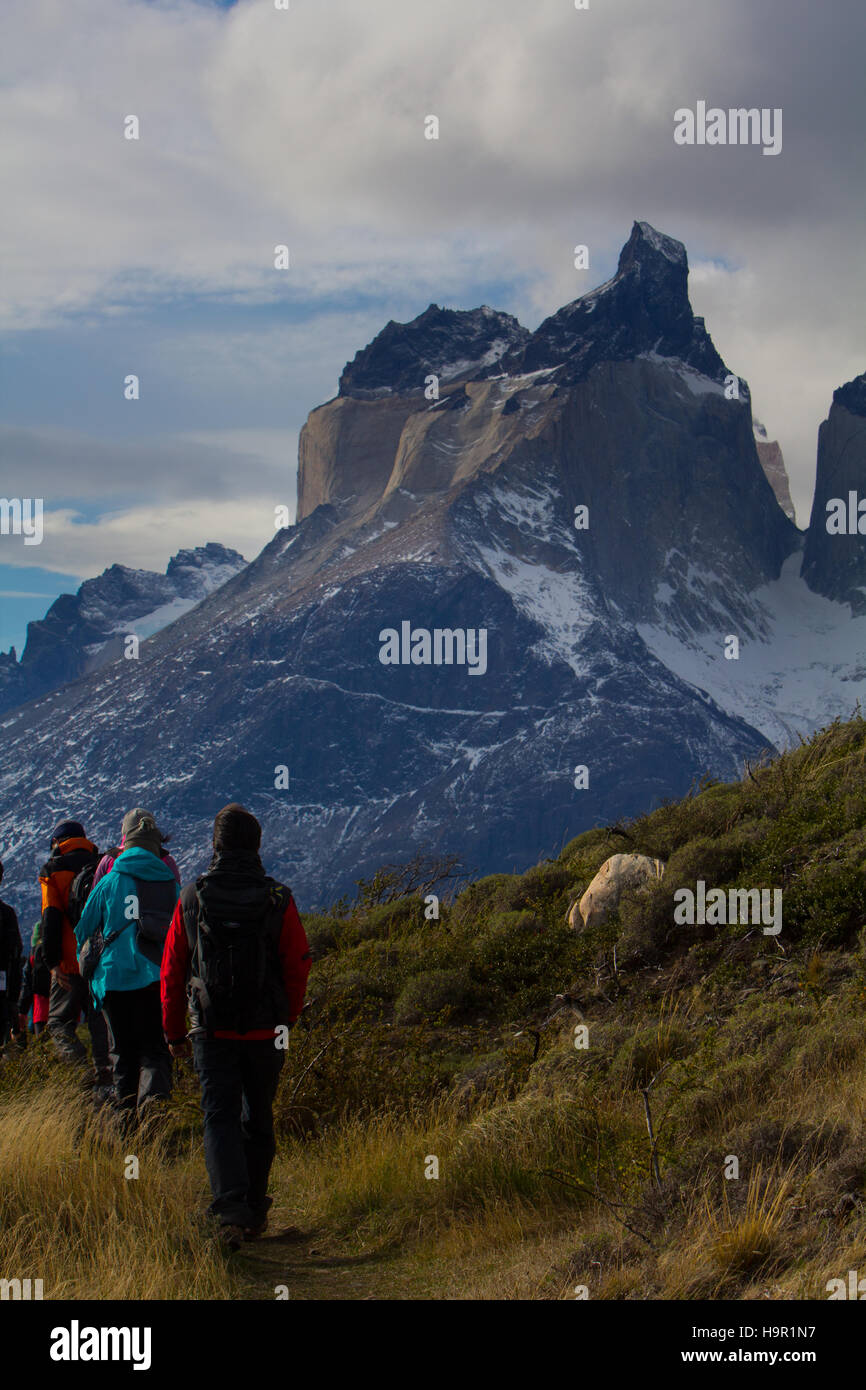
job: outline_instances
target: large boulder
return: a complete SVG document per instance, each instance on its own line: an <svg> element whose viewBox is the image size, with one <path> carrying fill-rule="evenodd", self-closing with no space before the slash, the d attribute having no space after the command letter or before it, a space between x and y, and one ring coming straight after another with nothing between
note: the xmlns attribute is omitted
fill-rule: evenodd
<svg viewBox="0 0 866 1390"><path fill-rule="evenodd" d="M624 892L646 886L661 879L665 869L662 861L639 854L622 853L611 856L603 864L580 899L571 906L568 917L568 923L574 930L602 925L617 908Z"/></svg>

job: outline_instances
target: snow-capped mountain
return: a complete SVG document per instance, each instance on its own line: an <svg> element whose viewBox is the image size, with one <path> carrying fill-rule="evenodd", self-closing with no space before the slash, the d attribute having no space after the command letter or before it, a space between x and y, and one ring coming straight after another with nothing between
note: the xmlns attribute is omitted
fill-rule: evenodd
<svg viewBox="0 0 866 1390"><path fill-rule="evenodd" d="M63 594L52 604L44 619L28 624L27 642L19 662L14 651L0 654L0 714L121 657L125 637L133 635L143 640L176 620L238 572L247 563L239 553L214 542L204 546L181 551L169 561L165 574L113 565L96 578L84 582L75 595Z"/></svg>
<svg viewBox="0 0 866 1390"><path fill-rule="evenodd" d="M645 223L636 223L611 281L550 317L531 335L506 314L429 309L407 325L391 324L345 368L337 397L312 411L299 441L298 523L276 534L256 559L177 622L142 645L140 662L118 661L7 716L0 753L0 804L8 879L23 883L44 851L45 827L61 813L78 816L97 839L109 839L129 805L146 800L174 833L173 849L189 874L205 863L212 815L228 799L242 799L264 822L266 862L292 883L303 907L330 902L362 875L414 851L456 850L475 872L524 867L589 825L645 810L704 775L737 776L746 758L851 708L866 688L857 619L827 592L833 562L818 555L807 585L799 573L803 537L779 504L758 458L747 384L727 369L688 302L686 249Z"/></svg>

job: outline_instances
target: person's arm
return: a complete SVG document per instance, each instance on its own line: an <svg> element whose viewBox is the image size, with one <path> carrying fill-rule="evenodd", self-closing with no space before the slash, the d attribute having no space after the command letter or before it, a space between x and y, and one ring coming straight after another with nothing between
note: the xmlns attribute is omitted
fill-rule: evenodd
<svg viewBox="0 0 866 1390"><path fill-rule="evenodd" d="M78 954L86 941L98 928L104 924L104 913L106 890L96 885L91 891L86 901L80 918L74 929Z"/></svg>
<svg viewBox="0 0 866 1390"><path fill-rule="evenodd" d="M175 860L170 854L166 853L164 856L164 862L171 870L179 886L182 883L180 870Z"/></svg>
<svg viewBox="0 0 866 1390"><path fill-rule="evenodd" d="M113 865L114 859L112 855L106 854L101 858L94 874L91 889L95 888L98 882L109 872Z"/></svg>
<svg viewBox="0 0 866 1390"><path fill-rule="evenodd" d="M163 1027L165 1036L173 1055L181 1055L189 1049L186 1035L186 1018L187 1012L186 985L190 959L190 953L183 913L182 901L178 899L163 951L160 977Z"/></svg>
<svg viewBox="0 0 866 1390"><path fill-rule="evenodd" d="M33 1004L33 964L32 957L28 957L23 965L22 978L17 1007L19 1016L27 1016Z"/></svg>
<svg viewBox="0 0 866 1390"><path fill-rule="evenodd" d="M311 964L310 950L304 929L293 898L291 896L284 915L279 946L279 952L283 973L284 985L289 1003L289 1022L294 1024L302 1012L307 982Z"/></svg>
<svg viewBox="0 0 866 1390"><path fill-rule="evenodd" d="M42 933L43 953L46 964L50 970L55 970L62 958L62 933L64 909L54 874L40 878L42 893Z"/></svg>

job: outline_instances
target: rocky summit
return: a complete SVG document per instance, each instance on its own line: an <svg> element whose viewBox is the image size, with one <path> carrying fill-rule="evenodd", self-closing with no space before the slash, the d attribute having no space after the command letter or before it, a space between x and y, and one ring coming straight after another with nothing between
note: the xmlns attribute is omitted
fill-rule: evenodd
<svg viewBox="0 0 866 1390"><path fill-rule="evenodd" d="M263 821L268 866L293 884L301 906L325 905L383 864L422 853L457 852L470 872L521 869L585 828L648 810L705 776L737 777L745 762L851 710L864 689L862 621L832 588L833 550L802 576L803 536L781 505L758 457L748 386L722 361L688 298L688 260L682 244L638 221L608 283L559 310L531 334L506 313L428 308L408 325L391 323L344 368L338 397L312 410L299 440L298 522L275 535L256 559L141 646L140 661L117 660L7 714L0 763L0 803L8 878L30 882L50 820L73 812L96 838L110 839L130 801L146 798L174 835L172 846L187 874L205 863L212 813L229 799L243 800ZM853 419L856 392L833 410Z"/></svg>

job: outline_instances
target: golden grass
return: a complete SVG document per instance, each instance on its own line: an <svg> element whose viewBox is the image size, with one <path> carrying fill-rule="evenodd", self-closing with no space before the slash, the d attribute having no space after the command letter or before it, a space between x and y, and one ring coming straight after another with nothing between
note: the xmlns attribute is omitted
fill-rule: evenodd
<svg viewBox="0 0 866 1390"><path fill-rule="evenodd" d="M313 1229L331 1256L375 1253L377 1263L357 1264L342 1296L363 1297L384 1286L390 1298L571 1300L582 1285L593 1299L826 1298L827 1280L866 1270L866 1158L866 1079L866 1041L852 1056L844 1029L851 998L845 994L817 1014L785 1022L786 1065L744 1077L719 1106L707 1105L697 1133L673 1111L669 1144L692 1157L683 1186L654 1190L648 1174L648 1145L640 1091L629 1084L589 1086L571 1068L567 1031L561 1042L564 1067L550 1066L517 1095L485 1093L470 1110L453 1099L342 1122L315 1139L289 1139L281 1146L271 1183L279 1211ZM43 1279L45 1298L222 1299L246 1295L273 1297L273 1286L256 1267L254 1252L234 1264L212 1246L199 1215L208 1191L198 1134L179 1153L157 1137L124 1142L88 1105L64 1068L37 1078L26 1066L17 1087L0 1095L0 1277ZM667 996L658 1005L657 1051L665 1054L674 1024L689 1024L689 1015ZM682 1068L670 1067L650 1095L658 1119L684 1084ZM741 1179L724 1179L724 1158L740 1152ZM776 1119L771 1139L753 1151L756 1127ZM138 1180L123 1176L130 1152L141 1162ZM834 1177L833 1164L842 1150L855 1158ZM545 1174L555 1169L584 1190L553 1182ZM713 1068L706 1077L696 1072L688 1088L713 1084ZM596 1183L613 1208L592 1196ZM439 1178L424 1176L437 1158ZM192 1094L176 1103L197 1109ZM663 1180L674 1159L664 1156Z"/></svg>
<svg viewBox="0 0 866 1390"><path fill-rule="evenodd" d="M201 1164L190 1157L170 1160L158 1138L123 1140L111 1131L67 1081L50 1080L37 1091L18 1090L0 1104L0 1275L5 1278L42 1279L44 1299L223 1299L231 1296L234 1281L196 1214L203 1196ZM139 1158L139 1178L125 1178L129 1155Z"/></svg>

